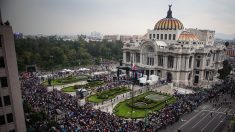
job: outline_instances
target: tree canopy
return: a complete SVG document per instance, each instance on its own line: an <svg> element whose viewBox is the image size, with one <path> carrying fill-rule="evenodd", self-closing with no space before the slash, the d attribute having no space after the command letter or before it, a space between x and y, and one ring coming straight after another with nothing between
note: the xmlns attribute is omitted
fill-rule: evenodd
<svg viewBox="0 0 235 132"><path fill-rule="evenodd" d="M229 63L228 60L224 60L226 61L223 61L223 68L218 71L219 75L220 74L219 78L221 79L225 79L230 73L232 69L232 67Z"/></svg>
<svg viewBox="0 0 235 132"><path fill-rule="evenodd" d="M56 37L52 36L50 37L27 38L23 39L16 39L15 42L17 58L18 67L20 71L24 71L26 66L26 65L30 65L35 64L42 69L47 70L53 68L51 67L58 68L69 67L94 64L99 62L100 58L107 59L118 60L122 58L122 53L121 49L123 45L121 41L111 42L104 41L100 42L87 42L81 39L74 41L65 41L61 39L57 39Z"/></svg>

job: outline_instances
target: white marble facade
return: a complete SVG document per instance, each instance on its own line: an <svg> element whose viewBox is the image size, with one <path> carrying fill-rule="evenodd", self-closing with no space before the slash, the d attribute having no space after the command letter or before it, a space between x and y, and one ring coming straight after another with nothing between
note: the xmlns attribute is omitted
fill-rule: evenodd
<svg viewBox="0 0 235 132"><path fill-rule="evenodd" d="M206 30L190 29L194 32L190 32L190 30L185 30L182 23L178 20L172 17L171 5L167 13L167 17L162 19L158 22L156 24L153 30L148 30L147 32L148 38L136 43L128 43L124 44L123 49L123 65L130 66L132 62L137 66L137 70L144 72L144 74L148 76L153 74L158 75L161 79L165 79L169 82L172 82L175 86L196 85L205 85L209 83L214 80L217 75L218 70L222 68L222 63L224 59L225 47L223 44L214 46L213 42L214 36L214 31ZM210 35L203 38L211 38L201 40L201 33L205 33L202 35ZM210 32L206 34L205 32Z"/></svg>

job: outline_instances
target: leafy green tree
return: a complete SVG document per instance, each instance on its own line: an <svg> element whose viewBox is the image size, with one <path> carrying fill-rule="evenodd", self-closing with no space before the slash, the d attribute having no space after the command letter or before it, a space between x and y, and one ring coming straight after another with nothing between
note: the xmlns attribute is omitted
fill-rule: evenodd
<svg viewBox="0 0 235 132"><path fill-rule="evenodd" d="M223 68L218 71L219 75L220 74L219 78L221 79L225 79L230 73L232 69L232 67L229 63L228 60L224 60L226 61L223 61Z"/></svg>
<svg viewBox="0 0 235 132"><path fill-rule="evenodd" d="M71 67L82 65L99 64L100 58L118 60L122 58L122 53L121 49L123 44L119 41L113 42L102 41L102 42L89 42L84 41L83 37L81 37L76 41L65 41L55 36L50 36L48 37L41 37L33 38L19 39L15 40L16 51L17 55L17 60L19 71L24 71L26 66L27 65L36 64L40 69L49 70L53 67L54 68L62 68ZM52 59L50 56L53 56L53 61Z"/></svg>

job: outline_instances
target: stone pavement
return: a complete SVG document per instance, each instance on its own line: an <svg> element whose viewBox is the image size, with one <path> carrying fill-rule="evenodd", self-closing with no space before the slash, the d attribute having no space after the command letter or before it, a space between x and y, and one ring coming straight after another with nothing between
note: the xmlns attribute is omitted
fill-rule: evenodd
<svg viewBox="0 0 235 132"><path fill-rule="evenodd" d="M54 89L61 90L62 88L76 85L82 85L87 84L87 81L81 81L73 83L62 85L56 85L55 84ZM47 86L48 91L52 91L53 90L53 86L49 86L48 88ZM73 93L74 93L74 92L73 91Z"/></svg>

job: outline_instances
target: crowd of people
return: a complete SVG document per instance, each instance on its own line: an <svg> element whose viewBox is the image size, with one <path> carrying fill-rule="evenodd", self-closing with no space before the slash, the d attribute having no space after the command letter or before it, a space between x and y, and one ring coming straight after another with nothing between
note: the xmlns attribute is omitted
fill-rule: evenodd
<svg viewBox="0 0 235 132"><path fill-rule="evenodd" d="M165 128L173 123L178 121L183 114L191 112L201 104L212 99L218 96L218 94L226 92L232 96L234 96L234 88L235 84L234 79L229 78L221 84L214 85L211 89L201 90L195 93L189 94L178 94L174 95L177 99L176 103L170 104L166 103L164 108L162 110L154 112L148 116L148 122L145 128L144 121L135 121L127 120L117 117L114 115L92 108L91 104L88 103L83 106L79 106L78 102L76 97L70 95L57 90L55 90L48 92L45 86L41 85L36 77L28 75L21 79L22 94L24 102L30 104L34 111L43 111L47 114L47 119L35 123L32 127L39 131L53 131L58 130L64 132L77 131L95 131L99 132L104 131L104 132L113 131L121 132L130 131L157 131ZM48 123L52 120L56 120L56 126L48 128ZM120 84L116 83L106 88L113 87ZM104 88L99 87L103 90Z"/></svg>

